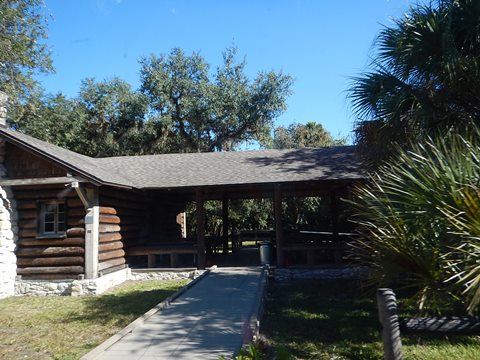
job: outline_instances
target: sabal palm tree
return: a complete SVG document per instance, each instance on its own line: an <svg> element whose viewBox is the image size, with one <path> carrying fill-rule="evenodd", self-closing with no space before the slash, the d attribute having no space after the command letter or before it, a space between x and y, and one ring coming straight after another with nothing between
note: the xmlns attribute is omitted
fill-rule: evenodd
<svg viewBox="0 0 480 360"><path fill-rule="evenodd" d="M428 135L445 132L452 128L461 129L468 128L472 123L480 124L480 2L476 0L439 0L428 5L412 7L404 17L396 21L393 27L385 27L377 38L377 53L372 64L372 70L354 78L349 94L353 104L353 108L358 118L355 132L359 146L373 162L387 158L395 143L404 144L414 139L421 139Z"/></svg>

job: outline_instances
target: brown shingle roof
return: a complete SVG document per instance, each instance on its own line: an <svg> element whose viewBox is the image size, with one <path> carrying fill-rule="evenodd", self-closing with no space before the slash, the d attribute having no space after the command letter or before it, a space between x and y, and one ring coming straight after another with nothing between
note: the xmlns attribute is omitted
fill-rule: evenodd
<svg viewBox="0 0 480 360"><path fill-rule="evenodd" d="M285 150L270 150L204 153L171 154L106 158L96 159L99 163L114 171L121 172L133 180L134 186L140 188L171 188L201 186L288 182L320 180L343 180L360 179L365 177L361 171L354 147L348 146L341 147Z"/></svg>
<svg viewBox="0 0 480 360"><path fill-rule="evenodd" d="M17 132L2 128L0 133L3 137L40 155L48 158L70 169L75 173L101 184L135 187L140 189L155 188L174 188L219 185L252 184L323 180L346 180L365 179L365 174L353 146L342 146L330 148L315 148L284 150L269 150L205 153L195 153L93 158L82 155Z"/></svg>

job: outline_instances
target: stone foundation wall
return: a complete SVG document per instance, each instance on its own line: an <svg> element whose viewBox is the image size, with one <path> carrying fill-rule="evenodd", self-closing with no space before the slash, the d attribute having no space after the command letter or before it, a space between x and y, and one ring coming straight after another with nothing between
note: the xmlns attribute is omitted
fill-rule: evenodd
<svg viewBox="0 0 480 360"><path fill-rule="evenodd" d="M59 280L55 281L47 280L17 280L15 283L15 295L44 296L70 296L97 295L102 293L108 289L120 284L128 280L142 281L147 280L165 280L194 279L201 275L204 271L199 270L187 271L173 271L163 272L165 271L136 272L126 268L95 279L73 280Z"/></svg>
<svg viewBox="0 0 480 360"><path fill-rule="evenodd" d="M47 296L54 295L70 296L91 295L100 294L112 287L122 283L130 278L130 269L126 268L116 272L111 273L102 277L94 279L75 280L71 279L65 280L17 280L15 283L15 295Z"/></svg>
<svg viewBox="0 0 480 360"><path fill-rule="evenodd" d="M38 280L17 280L15 284L15 295L33 295L37 296L58 295L71 295L72 292L73 280L46 281Z"/></svg>
<svg viewBox="0 0 480 360"><path fill-rule="evenodd" d="M0 187L0 298L4 298L15 294L15 280L17 273L16 258L15 251L18 233L16 203L14 199L12 190L8 187ZM0 178L6 177L6 169L2 163L5 149L5 143L0 141Z"/></svg>
<svg viewBox="0 0 480 360"><path fill-rule="evenodd" d="M335 280L360 279L368 277L369 271L368 267L333 267L331 268L277 268L273 270L273 276L276 281L306 280L310 279L331 280Z"/></svg>
<svg viewBox="0 0 480 360"><path fill-rule="evenodd" d="M206 271L204 270L182 271L177 272L173 271L164 271L138 272L134 270L132 272L131 280L168 280L195 279Z"/></svg>

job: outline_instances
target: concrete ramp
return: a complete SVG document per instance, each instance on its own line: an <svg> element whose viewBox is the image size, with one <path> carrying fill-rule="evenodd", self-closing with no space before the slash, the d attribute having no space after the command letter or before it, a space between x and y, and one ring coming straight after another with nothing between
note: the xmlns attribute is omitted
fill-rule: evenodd
<svg viewBox="0 0 480 360"><path fill-rule="evenodd" d="M84 359L120 360L149 359L211 359L217 360L222 355L229 359L239 350L243 343L250 341L255 330L257 316L261 307L261 301L266 281L266 275L262 268L216 268L176 299L166 308L150 316L147 320L107 348L87 354Z"/></svg>

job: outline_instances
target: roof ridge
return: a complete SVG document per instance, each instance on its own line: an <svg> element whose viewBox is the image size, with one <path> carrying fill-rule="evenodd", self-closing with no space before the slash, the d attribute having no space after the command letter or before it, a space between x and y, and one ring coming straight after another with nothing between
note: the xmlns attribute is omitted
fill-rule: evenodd
<svg viewBox="0 0 480 360"><path fill-rule="evenodd" d="M127 155L109 156L94 158L95 157L90 158L95 161L100 160L100 161L114 159L137 158L141 157L170 156L185 156L212 155L239 154L248 154L266 152L281 152L294 151L311 150L328 149L351 148L355 148L355 145L335 145L337 146L313 147L294 148L282 149L265 149L243 150L222 151L202 152L169 153L150 154L134 155Z"/></svg>

